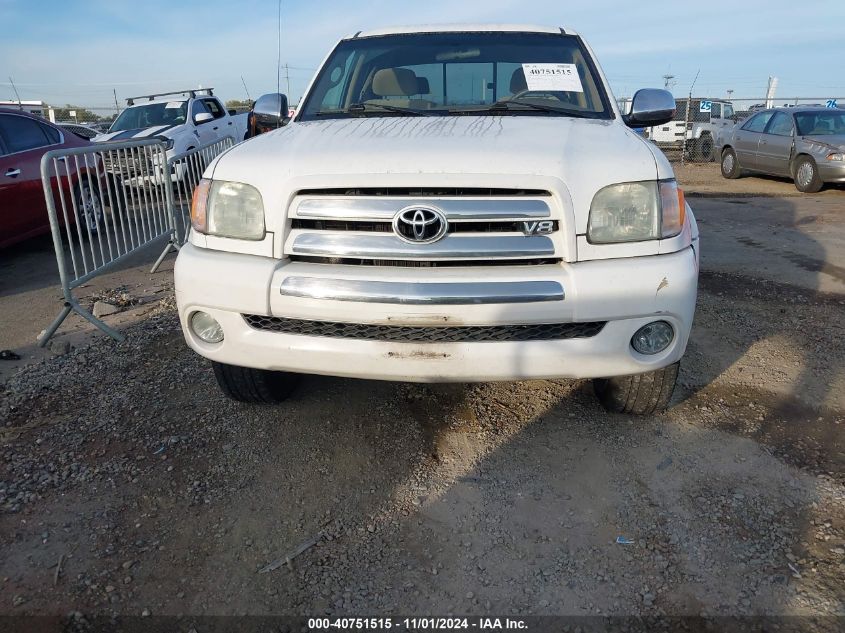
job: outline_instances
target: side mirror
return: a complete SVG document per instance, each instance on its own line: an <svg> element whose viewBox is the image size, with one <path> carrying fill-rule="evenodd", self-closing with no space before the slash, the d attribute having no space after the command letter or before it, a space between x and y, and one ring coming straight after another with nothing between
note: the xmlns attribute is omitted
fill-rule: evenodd
<svg viewBox="0 0 845 633"><path fill-rule="evenodd" d="M271 93L263 95L256 100L251 113L249 136L254 136L281 127L286 124L288 112L288 102L287 97L283 94Z"/></svg>
<svg viewBox="0 0 845 633"><path fill-rule="evenodd" d="M197 125L203 124L213 120L213 115L207 112L202 112L194 115L194 123Z"/></svg>
<svg viewBox="0 0 845 633"><path fill-rule="evenodd" d="M630 127L647 127L664 124L672 120L675 114L676 108L675 100L670 92L660 89L641 89L634 94L630 113L623 117L624 122Z"/></svg>

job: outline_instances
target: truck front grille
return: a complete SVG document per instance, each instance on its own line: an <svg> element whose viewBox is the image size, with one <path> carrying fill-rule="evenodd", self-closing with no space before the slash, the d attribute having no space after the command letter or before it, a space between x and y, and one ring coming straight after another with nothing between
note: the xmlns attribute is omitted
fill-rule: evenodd
<svg viewBox="0 0 845 633"><path fill-rule="evenodd" d="M488 265L489 261L541 262L561 259L560 218L554 197L547 191L510 189L408 188L376 189L312 189L299 191L290 208L288 231L284 252L287 257L327 261L336 260L363 265L377 266L403 262L423 265ZM416 242L409 238L406 225L401 234L394 230L394 220L401 225L401 212L418 206L435 210L445 228L437 240Z"/></svg>
<svg viewBox="0 0 845 633"><path fill-rule="evenodd" d="M491 326L404 326L361 324L306 320L254 315L243 315L247 323L254 329L287 334L395 342L422 343L538 341L546 341L593 337L602 330L606 322L501 325Z"/></svg>
<svg viewBox="0 0 845 633"><path fill-rule="evenodd" d="M370 187L368 188L336 188L306 189L296 192L302 196L311 196L378 197L382 196L389 197L521 197L527 196L534 197L551 196L548 191L535 189L496 188L423 187Z"/></svg>
<svg viewBox="0 0 845 633"><path fill-rule="evenodd" d="M290 256L291 261L322 264L337 265L380 266L418 268L459 267L470 266L481 266L485 267L496 266L523 266L552 265L561 263L560 258L538 259L515 259L501 260L497 259L479 260L427 261L419 261L349 258L324 257Z"/></svg>
<svg viewBox="0 0 845 633"><path fill-rule="evenodd" d="M327 220L314 220L292 219L291 224L291 229L304 229L316 231L349 231L390 233L393 229L390 222ZM449 222L448 233L517 233L522 232L521 222ZM552 232L559 230L557 221L552 221Z"/></svg>
<svg viewBox="0 0 845 633"><path fill-rule="evenodd" d="M103 151L101 155L104 171L109 173L122 175L124 178L128 178L140 176L147 176L153 174L154 170L151 157L142 152L134 152L130 150L119 150Z"/></svg>

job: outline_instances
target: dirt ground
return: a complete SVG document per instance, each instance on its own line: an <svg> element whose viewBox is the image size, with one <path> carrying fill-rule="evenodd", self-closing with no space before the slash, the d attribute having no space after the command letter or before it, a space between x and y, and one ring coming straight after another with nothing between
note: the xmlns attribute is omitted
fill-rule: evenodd
<svg viewBox="0 0 845 633"><path fill-rule="evenodd" d="M207 363L184 346L174 312L169 271L150 277L141 265L102 280L145 300L114 320L130 334L121 345L71 324L73 349L67 354L24 354L23 366L6 372L0 399L0 614L360 614L772 615L835 616L815 623L816 630L838 630L845 609L845 190L800 197L790 182L767 179L722 180L712 164L678 168L701 228L702 267L697 318L672 407L664 414L637 419L605 413L594 400L589 383L564 381L427 386L305 376L291 402L273 407L238 405L221 397ZM0 314L20 298L6 281L0 296ZM0 261L5 272L32 255L19 252ZM56 288L40 281L25 290L45 297ZM33 319L42 327L54 316L49 310ZM5 345L32 340L7 336ZM289 565L285 556L304 548Z"/></svg>

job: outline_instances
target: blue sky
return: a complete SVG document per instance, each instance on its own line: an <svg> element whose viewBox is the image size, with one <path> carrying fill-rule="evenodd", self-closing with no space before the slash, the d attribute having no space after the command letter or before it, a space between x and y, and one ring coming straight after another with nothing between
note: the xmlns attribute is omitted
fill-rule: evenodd
<svg viewBox="0 0 845 633"><path fill-rule="evenodd" d="M581 33L593 47L617 97L630 95L636 88L662 86L664 73L675 74L674 94L685 95L700 68L695 91L700 96L722 97L732 88L734 97L763 97L769 74L779 77L778 97L845 97L845 0L766 0L669 2L585 0L574 2L563 0L428 0L414 3L380 0L357 2L282 0L282 63L290 65L290 93L295 103L326 53L340 37L359 30L388 25L454 22L512 22L570 26ZM277 35L277 0L134 0L0 0L0 99L15 98L6 76L12 75L22 99L41 99L50 103L95 106L113 106L112 88L121 100L130 95L212 85L223 99L246 97L241 76L253 98L276 87Z"/></svg>

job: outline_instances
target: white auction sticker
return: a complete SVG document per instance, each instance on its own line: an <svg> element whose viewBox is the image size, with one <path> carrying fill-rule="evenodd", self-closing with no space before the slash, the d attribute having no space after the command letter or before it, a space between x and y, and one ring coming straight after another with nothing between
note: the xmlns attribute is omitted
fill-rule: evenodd
<svg viewBox="0 0 845 633"><path fill-rule="evenodd" d="M526 81L528 91L557 91L584 92L580 78L575 64L559 63L524 63L522 66Z"/></svg>
<svg viewBox="0 0 845 633"><path fill-rule="evenodd" d="M183 103L184 102L168 102L165 107L165 109L177 109L182 107Z"/></svg>

